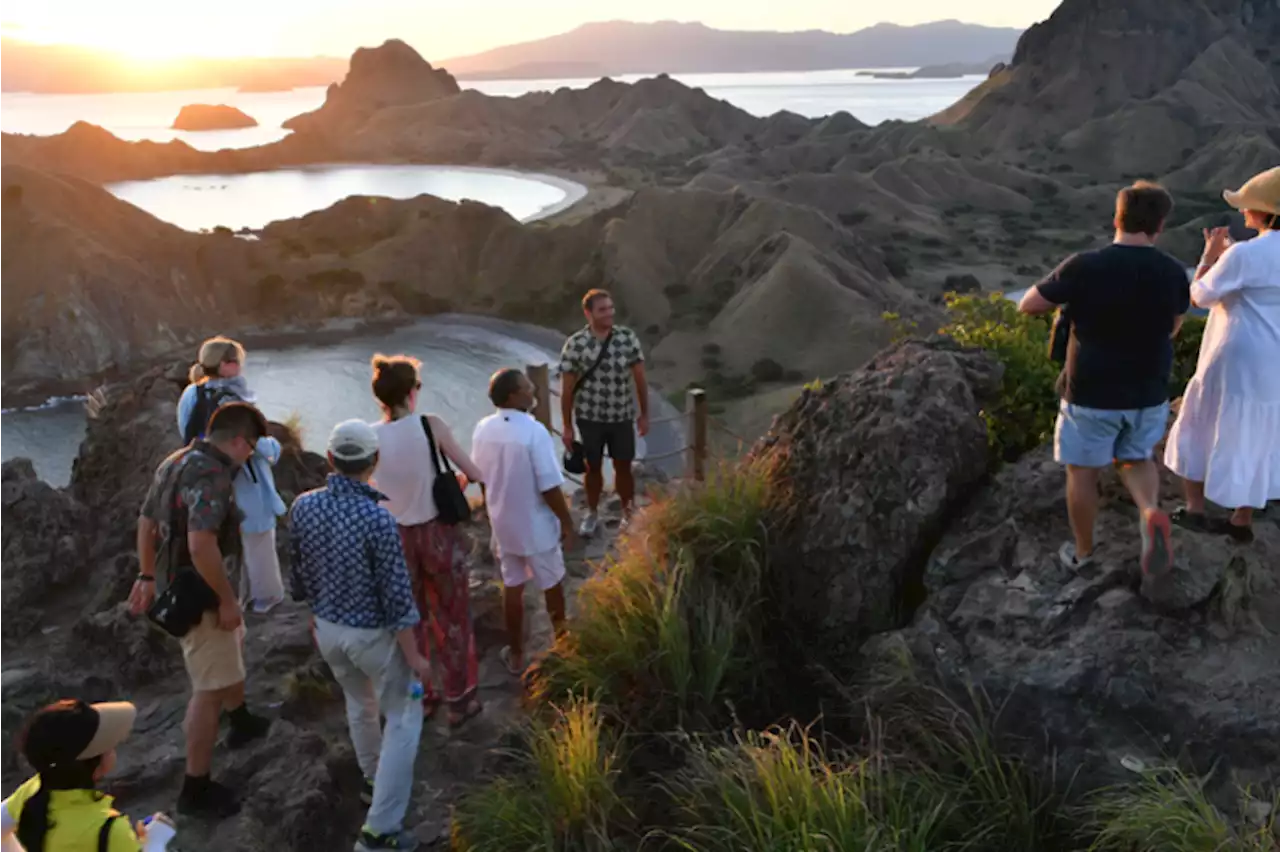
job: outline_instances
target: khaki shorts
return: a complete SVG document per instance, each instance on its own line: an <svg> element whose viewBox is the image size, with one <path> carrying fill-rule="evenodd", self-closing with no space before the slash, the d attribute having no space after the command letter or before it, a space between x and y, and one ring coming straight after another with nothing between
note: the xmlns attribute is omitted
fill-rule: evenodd
<svg viewBox="0 0 1280 852"><path fill-rule="evenodd" d="M244 682L246 675L242 649L245 632L243 622L235 631L226 631L218 628L216 611L206 611L201 622L180 639L186 669L194 692L216 691Z"/></svg>

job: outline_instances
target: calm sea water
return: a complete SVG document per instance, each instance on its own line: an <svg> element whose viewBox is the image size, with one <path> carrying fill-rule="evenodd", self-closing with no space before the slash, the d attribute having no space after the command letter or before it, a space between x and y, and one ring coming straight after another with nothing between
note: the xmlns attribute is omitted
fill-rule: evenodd
<svg viewBox="0 0 1280 852"><path fill-rule="evenodd" d="M353 194L408 199L424 193L451 200L473 199L503 209L521 221L543 217L581 198L586 188L570 182L545 176L476 168L414 165L345 165L300 168L230 175L178 175L149 180L108 184L108 191L164 220L193 231L220 226L257 229L272 221L300 216L327 207Z"/></svg>
<svg viewBox="0 0 1280 852"><path fill-rule="evenodd" d="M501 367L553 362L559 336L544 329L497 321L452 316L426 319L384 334L357 336L333 345L249 350L245 373L265 415L281 422L296 413L301 419L304 443L310 450L323 451L331 426L348 418L376 419L381 416L369 390L371 356L377 352L410 354L423 362L423 397L419 408L441 415L467 447L475 423L492 410L486 397L488 376ZM69 401L42 410L5 412L0 420L2 455L5 460L22 455L32 459L40 477L61 486L69 480L71 466L85 432L85 414L83 402ZM177 442L176 419L172 426Z"/></svg>
<svg viewBox="0 0 1280 852"><path fill-rule="evenodd" d="M281 420L296 412L301 416L307 446L320 449L332 424L348 417L375 418L378 412L368 392L369 358L375 351L404 351L423 359L425 365L424 408L442 414L467 443L474 423L489 410L484 391L487 378L498 367L547 361L557 342L548 331L457 317L425 320L388 335L351 338L342 344L252 351L246 371L268 415ZM352 194L410 197L424 192L451 199L472 198L502 207L519 219L537 218L576 198L582 187L541 176L456 168L372 166L337 166L229 176L184 176L112 185L111 191L160 217L188 229L258 227L273 219L301 215ZM41 95L5 93L0 98L0 130L52 135L81 120L97 124L126 139L183 140L202 150L259 145L284 138L283 120L321 105L325 89L318 87L275 93L241 93L231 89L97 95ZM949 80L875 80L850 71L672 75L760 117L786 109L812 118L844 110L866 123L923 118L949 106L982 80L977 77ZM85 428L83 404L65 401L36 411L7 411L0 420L0 449L4 458L32 457L38 472L51 483L65 484ZM168 129L182 106L193 103L229 104L245 111L260 122L257 128L196 133ZM516 96L531 91L586 87L593 79L461 82L464 86L497 96ZM656 452L680 440L656 428L651 439ZM639 75L619 78L633 83Z"/></svg>
<svg viewBox="0 0 1280 852"><path fill-rule="evenodd" d="M104 127L123 139L182 140L201 150L248 147L275 141L288 134L280 125L290 117L317 108L324 101L325 88L312 87L274 93L242 93L230 88L168 92L77 95L42 95L4 92L0 99L0 130L47 135L62 132L80 119ZM828 71L671 75L679 80L762 117L785 109L813 118L844 110L870 125L894 119L913 120L933 114L949 106L983 80L976 76L950 80L881 80L858 76L858 69ZM259 122L259 127L222 131L190 132L169 129L182 106L194 103L226 104L240 108ZM462 86L497 96L517 96L532 91L585 87L595 81L591 78L570 79L461 81ZM645 75L626 75L617 79L632 83Z"/></svg>

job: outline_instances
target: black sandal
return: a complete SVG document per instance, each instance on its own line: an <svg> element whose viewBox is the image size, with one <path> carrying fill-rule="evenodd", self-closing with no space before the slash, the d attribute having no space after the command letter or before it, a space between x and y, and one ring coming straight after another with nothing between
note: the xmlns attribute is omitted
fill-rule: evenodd
<svg viewBox="0 0 1280 852"><path fill-rule="evenodd" d="M1172 511L1169 516L1171 522L1176 525L1192 531L1204 533L1212 533L1216 531L1205 512L1192 512L1185 506L1180 506Z"/></svg>
<svg viewBox="0 0 1280 852"><path fill-rule="evenodd" d="M1255 538L1251 525L1244 526L1233 524L1228 522L1225 526L1225 530L1228 536L1235 542L1241 544L1252 544Z"/></svg>

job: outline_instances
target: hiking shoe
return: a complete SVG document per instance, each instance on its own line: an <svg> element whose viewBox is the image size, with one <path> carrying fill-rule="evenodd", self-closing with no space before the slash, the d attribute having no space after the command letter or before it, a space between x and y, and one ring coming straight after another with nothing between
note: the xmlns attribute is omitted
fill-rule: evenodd
<svg viewBox="0 0 1280 852"><path fill-rule="evenodd" d="M585 538L593 536L597 530L599 523L599 518L597 512L589 512L583 519L579 528L579 535Z"/></svg>
<svg viewBox="0 0 1280 852"><path fill-rule="evenodd" d="M253 715L245 711L243 712L230 714L230 730L225 742L226 747L230 749L238 749L253 741L265 736L271 725L271 720L267 718Z"/></svg>
<svg viewBox="0 0 1280 852"><path fill-rule="evenodd" d="M1172 568L1173 560L1170 517L1160 510L1152 510L1141 521L1142 548L1141 559L1141 568L1144 575L1162 574Z"/></svg>
<svg viewBox="0 0 1280 852"><path fill-rule="evenodd" d="M217 782L205 779L201 784L194 786L189 783L185 784L177 804L177 810L182 815L200 818L223 819L237 814L241 807L236 794L231 788Z"/></svg>
<svg viewBox="0 0 1280 852"><path fill-rule="evenodd" d="M1076 571L1080 570L1093 564L1095 560L1093 553L1083 557L1077 557L1074 542L1065 542L1060 548L1058 553L1061 564L1065 567L1071 570Z"/></svg>
<svg viewBox="0 0 1280 852"><path fill-rule="evenodd" d="M257 614L267 614L283 602L283 597L275 597L264 599L255 599L252 606L252 611Z"/></svg>
<svg viewBox="0 0 1280 852"><path fill-rule="evenodd" d="M354 852L383 852L383 850L413 850L418 848L419 842L414 834L406 830L390 834L378 835L364 828L354 847Z"/></svg>
<svg viewBox="0 0 1280 852"><path fill-rule="evenodd" d="M367 778L363 778L361 790L359 796L361 802L366 805L372 805L374 794L374 783L372 779Z"/></svg>

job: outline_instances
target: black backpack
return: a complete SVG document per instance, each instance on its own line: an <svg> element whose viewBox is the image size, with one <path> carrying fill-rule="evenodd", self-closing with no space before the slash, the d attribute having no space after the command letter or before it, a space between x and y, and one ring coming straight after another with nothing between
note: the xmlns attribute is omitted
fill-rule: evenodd
<svg viewBox="0 0 1280 852"><path fill-rule="evenodd" d="M230 389L218 387L210 387L206 382L196 386L196 403L188 420L183 436L184 445L188 445L194 440L203 438L210 419L221 405L239 399Z"/></svg>

